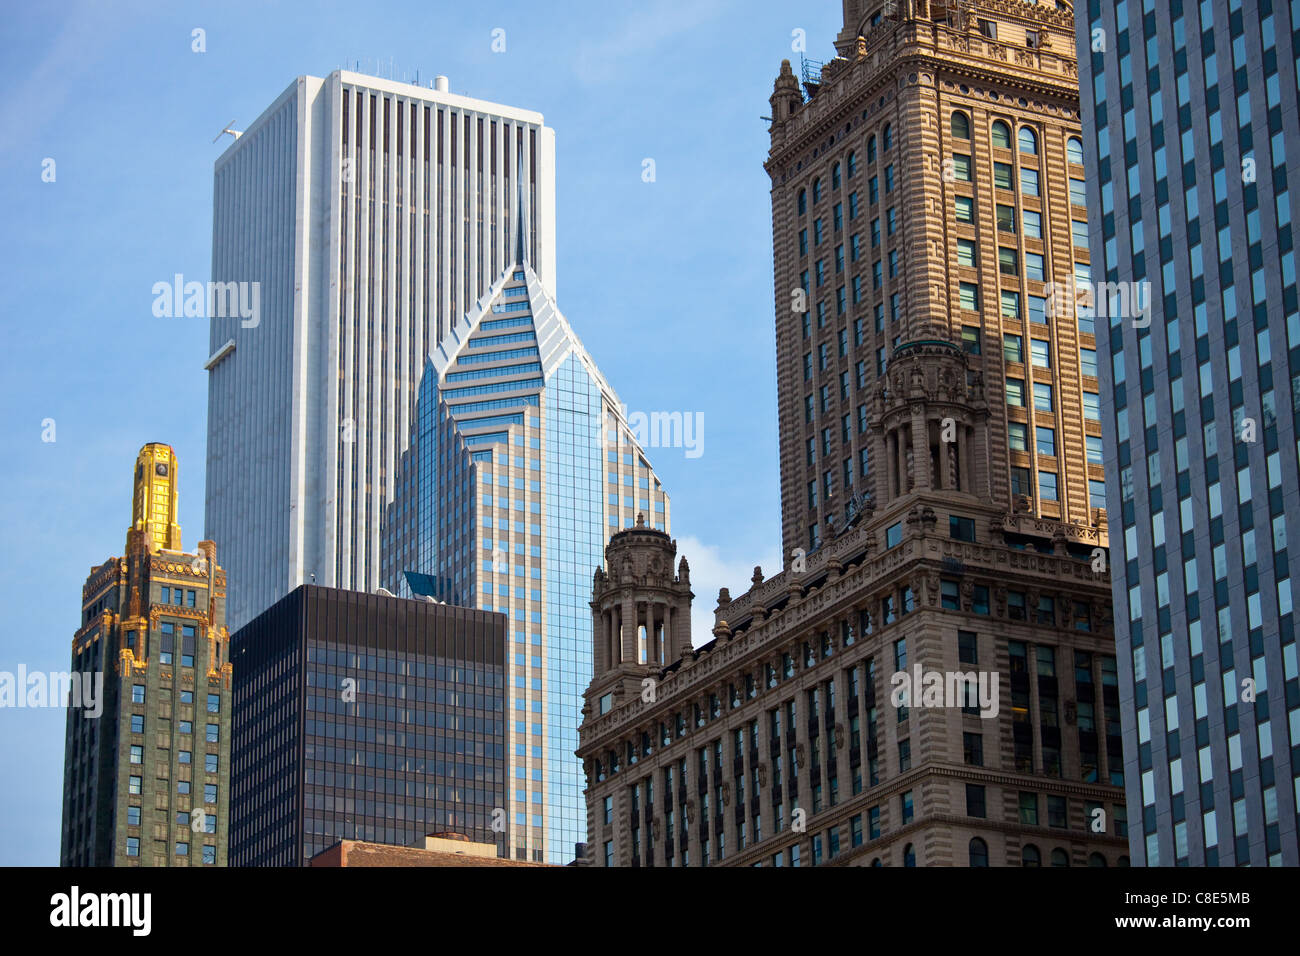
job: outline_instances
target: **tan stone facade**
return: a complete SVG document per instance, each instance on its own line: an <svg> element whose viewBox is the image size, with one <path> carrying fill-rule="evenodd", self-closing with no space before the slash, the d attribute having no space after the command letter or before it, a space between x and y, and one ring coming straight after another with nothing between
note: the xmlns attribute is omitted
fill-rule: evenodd
<svg viewBox="0 0 1300 956"><path fill-rule="evenodd" d="M847 1L838 57L801 86L786 62L774 86L771 157L785 568L769 580L757 568L748 594L720 593L713 641L694 650L678 628L661 631L650 621L689 621L689 571L666 535L634 530L612 538L593 588L594 667L578 749L587 771L589 865L1127 865L1127 824L1104 514L1089 499L1089 481L1101 479L1094 339L1052 291L1088 279L1080 181L1078 100L1071 14L1065 3Z"/></svg>
<svg viewBox="0 0 1300 956"><path fill-rule="evenodd" d="M836 45L842 55L826 64L805 103L792 69L783 65L772 99L771 151L766 166L772 181L783 523L786 558L828 536L828 520L841 523L855 494L880 497L881 437L868 427L871 393L899 344L924 336L932 325L967 350L988 391L992 443L985 452L992 500L1030 525L1037 518L1091 529L1102 519L1087 482L1102 479L1095 342L1089 323L1052 315L1089 268L1073 23L1067 6L1051 2L895 3L909 15L875 20L883 4L845 0L846 27Z"/></svg>

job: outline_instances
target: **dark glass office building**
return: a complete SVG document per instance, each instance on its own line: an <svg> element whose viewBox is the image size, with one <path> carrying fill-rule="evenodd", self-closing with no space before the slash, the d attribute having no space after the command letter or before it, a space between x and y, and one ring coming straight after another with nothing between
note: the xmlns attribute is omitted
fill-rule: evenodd
<svg viewBox="0 0 1300 956"><path fill-rule="evenodd" d="M1289 540L1300 537L1296 412L1300 405L1300 322L1294 242L1295 199L1300 198L1300 114L1297 103L1300 4L1257 0L1089 0L1076 4L1088 185L1091 272L1074 277L1092 295L1103 378L1104 449L1132 863L1136 865L1297 865L1300 715Z"/></svg>
<svg viewBox="0 0 1300 956"><path fill-rule="evenodd" d="M505 615L382 595L302 585L245 626L232 637L233 699L230 865L300 866L342 838L410 846L432 832L457 832L477 841L506 845L506 812L492 813L505 805Z"/></svg>

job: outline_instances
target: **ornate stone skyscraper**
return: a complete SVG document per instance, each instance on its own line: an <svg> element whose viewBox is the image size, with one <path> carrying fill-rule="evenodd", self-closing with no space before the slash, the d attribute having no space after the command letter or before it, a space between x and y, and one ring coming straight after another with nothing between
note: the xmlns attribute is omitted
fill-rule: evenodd
<svg viewBox="0 0 1300 956"><path fill-rule="evenodd" d="M766 165L772 185L784 568L738 597L720 593L713 640L650 673L654 695L603 699L593 682L579 741L588 774L589 862L600 864L1114 865L1128 863L1118 693L1110 610L1095 339L1091 321L1061 307L1090 276L1072 13L1067 2L846 0L836 57L824 65L782 63L771 100L771 149Z"/></svg>
<svg viewBox="0 0 1300 956"><path fill-rule="evenodd" d="M84 688L100 685L93 708L82 692L80 706L68 707L61 860L64 866L225 866L227 849L231 671L225 615L226 574L216 563L215 543L202 540L195 552L184 552L177 517L177 459L171 446L154 442L141 448L135 467L132 518L124 553L93 569L82 590L83 615L72 645L72 675Z"/></svg>

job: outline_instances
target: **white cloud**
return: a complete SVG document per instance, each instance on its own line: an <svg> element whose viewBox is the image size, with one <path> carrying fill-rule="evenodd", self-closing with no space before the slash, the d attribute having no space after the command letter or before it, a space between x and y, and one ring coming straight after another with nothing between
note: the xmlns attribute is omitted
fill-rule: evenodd
<svg viewBox="0 0 1300 956"><path fill-rule="evenodd" d="M689 536L677 539L678 558L685 557L690 567L691 587L695 596L692 608L692 643L697 648L713 639L714 614L719 589L727 586L733 598L749 591L754 565L760 565L766 577L770 577L781 569L779 551L773 547L756 554L742 555L724 554L721 548Z"/></svg>

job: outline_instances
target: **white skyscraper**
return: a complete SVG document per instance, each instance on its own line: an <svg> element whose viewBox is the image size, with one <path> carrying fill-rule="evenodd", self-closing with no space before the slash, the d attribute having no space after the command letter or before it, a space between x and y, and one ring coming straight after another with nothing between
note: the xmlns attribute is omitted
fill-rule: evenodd
<svg viewBox="0 0 1300 956"><path fill-rule="evenodd" d="M521 216L532 269L548 295L556 296L554 136L540 114L450 94L444 77L428 88L338 70L325 79L300 75L215 162L212 281L257 284L256 315L211 319L206 518L206 536L220 543L230 582L228 619L232 632L301 582L366 590L380 586L380 519L392 499L397 466L410 441L417 392L428 355L516 261L512 238Z"/></svg>

